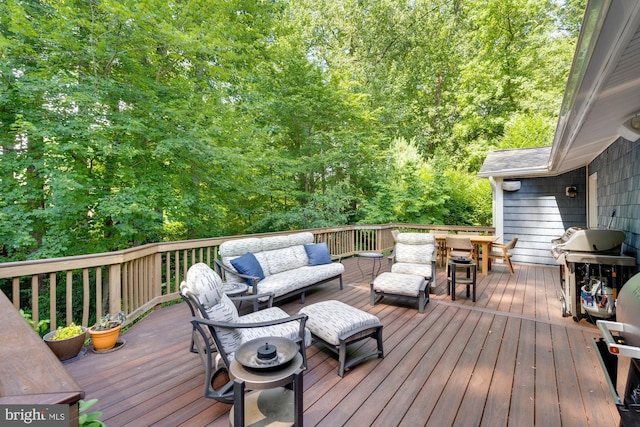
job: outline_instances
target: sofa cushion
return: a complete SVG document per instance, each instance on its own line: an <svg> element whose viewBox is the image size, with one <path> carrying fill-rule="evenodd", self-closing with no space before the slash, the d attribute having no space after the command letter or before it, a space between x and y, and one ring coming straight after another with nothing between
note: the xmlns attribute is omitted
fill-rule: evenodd
<svg viewBox="0 0 640 427"><path fill-rule="evenodd" d="M435 245L430 244L418 245L397 243L395 249L395 256L396 262L423 264L430 263L434 254Z"/></svg>
<svg viewBox="0 0 640 427"><path fill-rule="evenodd" d="M303 307L298 313L308 314L307 326L312 333L324 341L336 346L340 344L340 339L344 337L351 337L354 331L372 327L376 327L381 325L380 321L376 316L359 309L335 300L328 300Z"/></svg>
<svg viewBox="0 0 640 427"><path fill-rule="evenodd" d="M311 266L329 264L332 262L330 254L326 242L314 244L305 244L304 246L306 253L308 257L308 265Z"/></svg>
<svg viewBox="0 0 640 427"><path fill-rule="evenodd" d="M265 278L264 273L260 264L255 256L252 252L247 252L247 253L237 258L232 259L230 262L232 265L239 273L252 276L257 277L261 280ZM246 279L247 283L251 285L253 284L252 280Z"/></svg>
<svg viewBox="0 0 640 427"><path fill-rule="evenodd" d="M397 237L397 242L402 243L414 245L418 245L429 244L435 245L435 239L434 235L427 233L399 233Z"/></svg>
<svg viewBox="0 0 640 427"><path fill-rule="evenodd" d="M235 323L238 322L239 316L236 308L234 304L227 295L223 295L220 301L220 303L206 310L208 318L215 321ZM217 335L221 342L224 351L228 354L233 353L242 342L242 333L236 329L215 327Z"/></svg>
<svg viewBox="0 0 640 427"><path fill-rule="evenodd" d="M314 243L315 239L313 233L309 232L300 232L302 233L298 233L289 235L290 242L291 246L302 245L312 243Z"/></svg>
<svg viewBox="0 0 640 427"><path fill-rule="evenodd" d="M372 290L391 294L411 296L415 297L419 295L421 287L426 280L422 277L417 275L391 272L384 272L376 277L372 284Z"/></svg>
<svg viewBox="0 0 640 427"><path fill-rule="evenodd" d="M242 343L258 338L269 336L285 337L295 341L299 336L299 330L300 324L298 320L260 328L239 328L242 338ZM290 316L285 311L278 307L271 307L247 314L238 319L238 323L253 323L286 318ZM308 329L305 327L305 346L311 346L311 335Z"/></svg>
<svg viewBox="0 0 640 427"><path fill-rule="evenodd" d="M197 296L199 302L206 309L214 306L218 304L223 296L222 287L222 281L219 275L214 271L205 263L196 263L188 269L186 277L185 289Z"/></svg>
<svg viewBox="0 0 640 427"><path fill-rule="evenodd" d="M317 266L305 266L292 270L282 272L271 276L267 276L259 284L260 293L273 292L276 297L290 293L304 287L312 285L318 282L326 280L344 273L344 265L340 263L333 263Z"/></svg>
<svg viewBox="0 0 640 427"><path fill-rule="evenodd" d="M391 268L391 272L395 273L399 273L416 275L421 276L425 278L432 278L432 265L430 264L397 263L394 263Z"/></svg>
<svg viewBox="0 0 640 427"><path fill-rule="evenodd" d="M240 256L248 252L256 253L262 251L262 238L250 237L246 238L225 241L220 245L219 250L220 256L224 258L229 257Z"/></svg>
<svg viewBox="0 0 640 427"><path fill-rule="evenodd" d="M278 236L270 236L262 238L262 251L268 251L285 248L292 246L290 237L287 235L280 235Z"/></svg>
<svg viewBox="0 0 640 427"><path fill-rule="evenodd" d="M263 252L269 271L270 275L277 274L282 272L296 269L307 265L308 260L303 247L300 245L298 246L276 249Z"/></svg>

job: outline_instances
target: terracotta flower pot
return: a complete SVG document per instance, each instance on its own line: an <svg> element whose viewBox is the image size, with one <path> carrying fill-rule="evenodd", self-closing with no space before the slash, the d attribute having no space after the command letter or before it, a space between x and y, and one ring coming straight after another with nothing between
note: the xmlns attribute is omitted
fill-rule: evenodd
<svg viewBox="0 0 640 427"><path fill-rule="evenodd" d="M53 340L53 337L56 335L57 331L52 331L44 335L43 339L56 356L62 361L70 359L78 355L84 343L86 336L87 328L82 327L82 333L73 337L61 340Z"/></svg>
<svg viewBox="0 0 640 427"><path fill-rule="evenodd" d="M91 337L92 343L95 350L99 352L109 350L114 347L117 341L121 327L120 324L115 327L107 330L96 330L95 326L91 327L88 331Z"/></svg>

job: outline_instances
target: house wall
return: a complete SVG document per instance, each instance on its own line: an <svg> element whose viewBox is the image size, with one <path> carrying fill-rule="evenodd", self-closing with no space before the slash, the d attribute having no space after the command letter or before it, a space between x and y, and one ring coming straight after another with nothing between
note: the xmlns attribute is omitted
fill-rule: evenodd
<svg viewBox="0 0 640 427"><path fill-rule="evenodd" d="M617 229L625 232L626 238L622 251L625 255L633 256L640 266L640 142L633 142L620 138L599 155L587 168L581 168L555 177L519 178L522 187L516 192L502 192L503 210L503 240L507 242L517 235L519 239L516 247L513 251L513 262L520 263L556 265L555 261L550 252L551 240L562 235L566 229L573 226L587 227L587 177L597 172L597 227ZM566 187L574 185L577 189L578 195L574 198L567 197L565 193ZM616 213L612 219L614 209Z"/></svg>
<svg viewBox="0 0 640 427"><path fill-rule="evenodd" d="M560 237L567 228L574 226L585 227L587 219L586 210L586 167L554 177L526 178L521 178L521 188L517 191L503 193L503 241L508 242L515 236L519 237L512 259L516 263L521 263L555 265L555 261L550 252L552 239ZM565 193L567 186L575 186L578 193L576 197L567 197Z"/></svg>
<svg viewBox="0 0 640 427"><path fill-rule="evenodd" d="M605 228L609 227L624 231L626 235L625 242L623 246L623 254L636 257L636 262L640 264L639 250L640 246L640 142L631 142L620 137L615 143L611 145L589 165L589 175L597 172L598 181L597 196L598 227ZM615 217L611 218L613 210L617 211Z"/></svg>

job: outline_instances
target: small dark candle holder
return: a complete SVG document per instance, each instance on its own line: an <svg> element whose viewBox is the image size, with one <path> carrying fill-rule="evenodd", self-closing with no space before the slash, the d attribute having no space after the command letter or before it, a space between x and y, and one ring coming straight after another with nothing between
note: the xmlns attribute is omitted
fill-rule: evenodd
<svg viewBox="0 0 640 427"><path fill-rule="evenodd" d="M269 361L275 359L277 356L277 347L268 343L266 343L257 349L257 358L262 361Z"/></svg>

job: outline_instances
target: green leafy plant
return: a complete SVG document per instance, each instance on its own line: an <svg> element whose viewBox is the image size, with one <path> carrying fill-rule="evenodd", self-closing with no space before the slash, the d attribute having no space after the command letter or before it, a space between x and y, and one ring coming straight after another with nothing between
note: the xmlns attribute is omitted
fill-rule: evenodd
<svg viewBox="0 0 640 427"><path fill-rule="evenodd" d="M104 415L99 411L95 411L90 413L86 413L87 409L88 409L96 403L97 403L97 399L92 399L87 401L81 400L79 402L79 414L78 425L88 427L103 427L106 425L98 419Z"/></svg>
<svg viewBox="0 0 640 427"><path fill-rule="evenodd" d="M24 312L21 308L19 311L21 315L30 325L38 334L42 335L48 328L50 321L49 319L44 319L39 321L37 325L35 325L31 315L30 313Z"/></svg>
<svg viewBox="0 0 640 427"><path fill-rule="evenodd" d="M52 339L56 341L61 340L68 339L74 337L83 333L84 332L82 326L76 325L72 322L71 324L65 327L61 326L57 328L56 333Z"/></svg>
<svg viewBox="0 0 640 427"><path fill-rule="evenodd" d="M108 313L98 319L93 328L94 330L98 331L102 331L106 330L111 329L123 323L126 318L123 312L119 312L116 316L110 316Z"/></svg>

